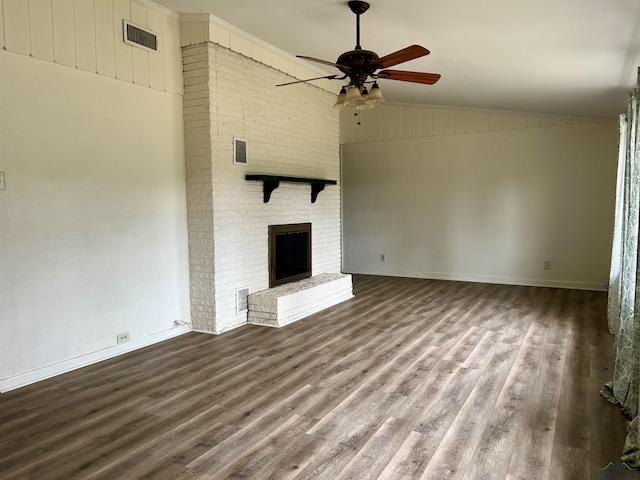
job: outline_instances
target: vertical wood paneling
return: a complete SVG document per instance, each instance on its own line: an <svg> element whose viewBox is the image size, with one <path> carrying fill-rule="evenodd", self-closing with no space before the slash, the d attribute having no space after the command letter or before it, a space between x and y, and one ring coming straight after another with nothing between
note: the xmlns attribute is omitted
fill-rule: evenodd
<svg viewBox="0 0 640 480"><path fill-rule="evenodd" d="M423 108L422 111L422 136L428 137L433 135L433 112L431 109Z"/></svg>
<svg viewBox="0 0 640 480"><path fill-rule="evenodd" d="M478 112L472 111L468 111L466 117L466 132L469 133L476 133L478 130Z"/></svg>
<svg viewBox="0 0 640 480"><path fill-rule="evenodd" d="M462 134L466 132L466 120L467 114L466 112L461 110L457 110L456 112L455 110L455 133L458 134Z"/></svg>
<svg viewBox="0 0 640 480"><path fill-rule="evenodd" d="M519 129L526 128L527 126L527 117L523 115L518 115L516 116L515 117L514 124L514 128Z"/></svg>
<svg viewBox="0 0 640 480"><path fill-rule="evenodd" d="M31 43L31 54L33 57L49 61L53 61L53 31L52 8L51 0L29 0L30 31Z"/></svg>
<svg viewBox="0 0 640 480"><path fill-rule="evenodd" d="M478 132L485 132L489 131L490 127L490 117L489 113L481 112L478 115Z"/></svg>
<svg viewBox="0 0 640 480"><path fill-rule="evenodd" d="M131 47L132 55L133 77L133 83L144 86L149 86L149 57L153 53L150 53L146 50L133 46ZM135 24L143 28L148 28L147 15L147 8L135 2L131 2L131 21ZM153 55L158 55L155 52Z"/></svg>
<svg viewBox="0 0 640 480"><path fill-rule="evenodd" d="M96 33L94 7L94 2L85 0L75 0L75 37L76 59L76 66L80 69L92 72L96 72Z"/></svg>
<svg viewBox="0 0 640 480"><path fill-rule="evenodd" d="M443 110L443 134L448 135L455 133L455 111L449 110Z"/></svg>
<svg viewBox="0 0 640 480"><path fill-rule="evenodd" d="M422 108L411 108L411 137L416 138L421 136L422 126Z"/></svg>
<svg viewBox="0 0 640 480"><path fill-rule="evenodd" d="M381 141L380 127L381 121L380 113L382 109L380 108L374 108L372 116L372 141Z"/></svg>
<svg viewBox="0 0 640 480"><path fill-rule="evenodd" d="M498 113L490 113L490 130L493 131L497 131L501 129L501 123L502 115Z"/></svg>
<svg viewBox="0 0 640 480"><path fill-rule="evenodd" d="M357 116L353 115L354 112L353 109L346 109L349 113L347 123L351 129L353 142L360 143L362 138L360 125L357 124L358 120Z"/></svg>
<svg viewBox="0 0 640 480"><path fill-rule="evenodd" d="M29 2L22 0L3 0L4 12L4 22L5 48L10 51L27 55L30 55L30 35Z"/></svg>
<svg viewBox="0 0 640 480"><path fill-rule="evenodd" d="M264 47L260 45L254 44L253 46L252 44L251 58L258 62L264 63L263 62L265 48Z"/></svg>
<svg viewBox="0 0 640 480"><path fill-rule="evenodd" d="M252 42L248 39L243 37L242 39L242 43L240 51L240 53L250 58L252 58Z"/></svg>
<svg viewBox="0 0 640 480"><path fill-rule="evenodd" d="M115 56L115 75L117 79L129 82L133 82L132 52L131 51L132 47L124 43L123 38L123 19L130 20L130 0L113 0L113 24L114 34Z"/></svg>
<svg viewBox="0 0 640 480"><path fill-rule="evenodd" d="M380 124L381 140L385 141L391 139L391 106L386 106L381 108L380 115Z"/></svg>
<svg viewBox="0 0 640 480"><path fill-rule="evenodd" d="M0 0L0 47L10 51L104 75L177 94L183 92L181 50L178 42L180 34L178 17L169 16L147 8L140 4L131 4L129 0ZM134 49L123 42L122 22L123 18L150 29L159 35L159 52L152 54L142 49Z"/></svg>
<svg viewBox="0 0 640 480"><path fill-rule="evenodd" d="M443 135L444 129L444 114L443 110L438 109L434 109L432 115L432 131L434 136L438 136Z"/></svg>
<svg viewBox="0 0 640 480"><path fill-rule="evenodd" d="M358 143L362 143L362 125L357 123L362 121L359 115L357 116L352 114L352 115L348 121L352 126L353 130L353 136L354 142ZM353 113L353 109L348 109L351 110Z"/></svg>
<svg viewBox="0 0 640 480"><path fill-rule="evenodd" d="M76 66L75 36L74 13L74 0L52 0L54 52L54 62L69 66Z"/></svg>
<svg viewBox="0 0 640 480"><path fill-rule="evenodd" d="M406 139L411 138L411 115L412 107L402 107L401 112L401 138Z"/></svg>
<svg viewBox="0 0 640 480"><path fill-rule="evenodd" d="M230 33L226 28L219 28L217 37L218 39L218 43L222 46L228 48L231 46Z"/></svg>
<svg viewBox="0 0 640 480"><path fill-rule="evenodd" d="M4 48L5 45L4 40L4 13L3 2L4 1L0 0L0 48Z"/></svg>
<svg viewBox="0 0 640 480"><path fill-rule="evenodd" d="M390 125L391 129L390 138L395 140L396 139L400 139L402 136L402 107L392 105L390 108Z"/></svg>
<svg viewBox="0 0 640 480"><path fill-rule="evenodd" d="M182 69L182 62L181 49L179 44L180 30L180 24L178 19L166 16L163 16L163 31L164 47L162 47L162 52L164 63L164 72L165 90L169 92L179 94L183 92Z"/></svg>
<svg viewBox="0 0 640 480"><path fill-rule="evenodd" d="M230 32L230 44L229 48L232 50L240 53L243 45L242 38L239 34L237 34L234 32ZM205 33L204 31L205 35L202 41L207 41L206 32Z"/></svg>
<svg viewBox="0 0 640 480"><path fill-rule="evenodd" d="M206 40L205 30L205 26L203 22L190 22L190 35L189 44L194 45L205 42Z"/></svg>
<svg viewBox="0 0 640 480"><path fill-rule="evenodd" d="M152 10L147 11L149 29L156 33L159 37L158 48L158 52L154 53L149 53L149 87L160 90L164 90L164 57L163 50L165 47L165 40L163 32L163 24L162 15Z"/></svg>
<svg viewBox="0 0 640 480"><path fill-rule="evenodd" d="M114 17L112 0L94 0L95 21L96 43L96 69L99 74L114 78L115 76L115 57L114 34Z"/></svg>
<svg viewBox="0 0 640 480"><path fill-rule="evenodd" d="M209 41L210 41L214 43L220 43L219 36L220 38L220 31L224 29L215 24L210 22L208 27L208 31ZM264 52L263 55L264 57Z"/></svg>
<svg viewBox="0 0 640 480"><path fill-rule="evenodd" d="M347 122L346 113L343 108L340 112L340 143L343 144L352 143L351 135L347 127Z"/></svg>
<svg viewBox="0 0 640 480"><path fill-rule="evenodd" d="M527 118L527 128L535 128L540 126L540 118L537 116L530 116L528 117Z"/></svg>
<svg viewBox="0 0 640 480"><path fill-rule="evenodd" d="M551 117L540 117L533 115L522 115L504 114L496 112L484 112L461 110L434 109L415 107L396 106L388 104L372 110L362 111L362 127L357 127L356 121L351 121L348 112L343 112L342 118L341 143L374 142L395 139L403 139L424 137L439 135L459 134L518 129L567 124L580 123L578 119Z"/></svg>
<svg viewBox="0 0 640 480"><path fill-rule="evenodd" d="M180 40L180 44L182 47L191 45L190 44L190 34L191 22L183 21L184 22L180 22L180 34L179 38Z"/></svg>
<svg viewBox="0 0 640 480"><path fill-rule="evenodd" d="M361 118L360 116L361 123L360 128L362 132L362 142L372 142L372 127L373 109L365 109L360 111Z"/></svg>

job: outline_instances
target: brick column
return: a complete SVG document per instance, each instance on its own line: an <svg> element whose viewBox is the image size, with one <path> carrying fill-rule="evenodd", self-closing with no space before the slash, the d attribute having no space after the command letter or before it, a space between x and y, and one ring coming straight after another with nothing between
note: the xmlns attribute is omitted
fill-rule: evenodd
<svg viewBox="0 0 640 480"><path fill-rule="evenodd" d="M216 55L207 42L183 48L184 90L184 124L186 175L190 284L191 315L193 330L216 333L215 310L214 220L212 186L212 127L215 123L211 110L211 82L215 82L215 76L210 74L210 55Z"/></svg>

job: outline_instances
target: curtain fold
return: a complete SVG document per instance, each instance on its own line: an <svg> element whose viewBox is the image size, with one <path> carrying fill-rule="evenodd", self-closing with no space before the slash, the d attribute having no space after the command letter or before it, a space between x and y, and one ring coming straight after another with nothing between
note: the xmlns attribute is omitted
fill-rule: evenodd
<svg viewBox="0 0 640 480"><path fill-rule="evenodd" d="M618 173L616 203L608 302L608 319L609 329L615 336L615 351L614 378L603 387L602 393L609 401L619 404L630 420L628 432L621 459L634 467L640 467L640 418L638 417L640 396L640 310L636 316L635 304L640 305L640 275L638 271L638 238L640 223L640 146L639 129L640 115L639 106L640 88L630 91L627 115L620 115Z"/></svg>

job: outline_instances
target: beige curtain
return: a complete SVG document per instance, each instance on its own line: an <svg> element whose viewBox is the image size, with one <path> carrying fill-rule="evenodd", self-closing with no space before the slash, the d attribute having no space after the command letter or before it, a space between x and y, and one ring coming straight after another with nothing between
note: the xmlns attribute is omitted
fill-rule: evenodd
<svg viewBox="0 0 640 480"><path fill-rule="evenodd" d="M619 155L615 218L609 291L608 319L610 332L615 334L615 360L613 380L604 386L602 394L609 400L620 405L630 420L628 432L621 459L631 466L640 468L640 420L639 416L640 384L640 310L636 311L635 304L640 305L640 276L638 272L638 237L640 225L640 149L639 126L640 118L639 105L640 89L635 89L630 92L627 114L621 115L619 133Z"/></svg>

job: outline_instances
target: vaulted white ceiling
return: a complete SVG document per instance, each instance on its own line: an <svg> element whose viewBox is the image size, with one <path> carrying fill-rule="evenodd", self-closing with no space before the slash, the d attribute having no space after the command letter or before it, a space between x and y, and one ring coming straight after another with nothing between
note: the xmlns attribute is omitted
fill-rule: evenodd
<svg viewBox="0 0 640 480"><path fill-rule="evenodd" d="M430 55L392 68L438 73L443 77L436 85L430 86L381 79L380 85L387 101L420 105L447 106L604 118L612 118L626 110L627 91L636 85L640 54L640 0L402 0L370 0L371 7L361 18L361 43L363 48L374 51L382 56L413 44L422 45L431 51ZM270 44L292 54L306 55L334 62L340 54L355 47L355 18L343 0L155 0L159 4L179 13L209 13ZM335 68L319 65L328 74L339 73Z"/></svg>

